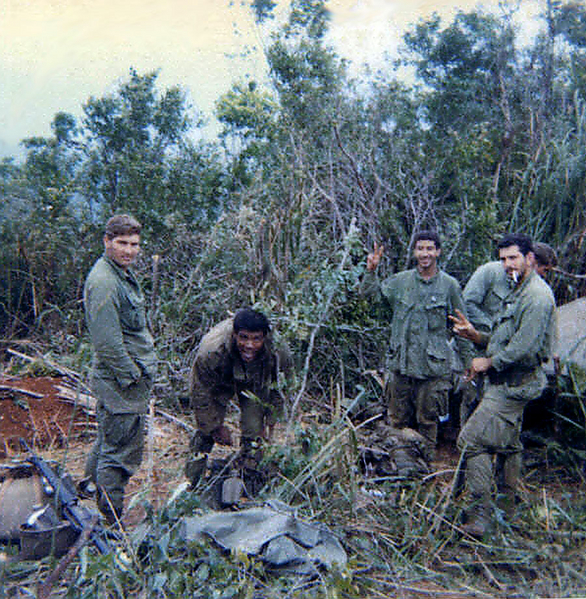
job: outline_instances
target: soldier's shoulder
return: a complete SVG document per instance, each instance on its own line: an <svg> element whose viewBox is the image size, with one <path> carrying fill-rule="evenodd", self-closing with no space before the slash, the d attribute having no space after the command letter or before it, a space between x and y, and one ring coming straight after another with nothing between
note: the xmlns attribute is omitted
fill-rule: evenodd
<svg viewBox="0 0 586 599"><path fill-rule="evenodd" d="M116 282L116 275L113 269L104 257L100 257L94 264L86 277L85 286L88 288L113 284Z"/></svg>
<svg viewBox="0 0 586 599"><path fill-rule="evenodd" d="M457 290L461 290L460 284L456 278L445 271L440 269L439 274L440 278L444 283L444 284Z"/></svg>
<svg viewBox="0 0 586 599"><path fill-rule="evenodd" d="M233 327L233 318L228 318L213 326L202 338L196 356L201 357L229 349L229 345L232 337Z"/></svg>
<svg viewBox="0 0 586 599"><path fill-rule="evenodd" d="M505 272L500 261L492 261L485 263L478 267L475 272L480 274L497 276L502 274L506 276Z"/></svg>
<svg viewBox="0 0 586 599"><path fill-rule="evenodd" d="M537 295L541 298L546 302L551 303L555 305L555 298L553 292L551 288L545 280L541 277L535 273L532 282L533 293Z"/></svg>
<svg viewBox="0 0 586 599"><path fill-rule="evenodd" d="M502 280L506 282L507 278L506 274L500 262L498 261L492 261L483 264L476 268L469 280L469 284L476 285L481 284L481 282L493 284L492 283L497 280Z"/></svg>
<svg viewBox="0 0 586 599"><path fill-rule="evenodd" d="M400 271L389 276L387 280L390 283L396 284L398 286L404 285L415 280L417 273L417 269L409 269L407 270Z"/></svg>

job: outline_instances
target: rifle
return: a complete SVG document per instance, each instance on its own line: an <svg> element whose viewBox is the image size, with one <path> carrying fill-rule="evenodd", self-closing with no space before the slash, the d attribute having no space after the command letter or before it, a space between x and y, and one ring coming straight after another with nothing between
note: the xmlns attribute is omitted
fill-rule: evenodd
<svg viewBox="0 0 586 599"><path fill-rule="evenodd" d="M26 460L33 465L46 481L53 491L63 516L78 534L91 529L89 538L100 552L105 555L113 550L105 537L105 532L102 528L95 525L95 513L85 507L78 505L78 498L75 490L70 480L66 477L61 475L31 449L25 440L21 437L20 442L30 455Z"/></svg>

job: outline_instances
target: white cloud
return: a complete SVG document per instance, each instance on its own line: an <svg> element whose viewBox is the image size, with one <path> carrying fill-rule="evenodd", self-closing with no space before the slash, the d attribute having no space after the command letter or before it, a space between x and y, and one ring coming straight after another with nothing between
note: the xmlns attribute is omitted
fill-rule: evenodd
<svg viewBox="0 0 586 599"><path fill-rule="evenodd" d="M179 84L188 91L195 105L210 117L216 99L229 88L233 81L248 75L262 80L266 66L261 50L262 40L245 1L235 0L0 0L0 154L6 146L13 149L24 136L49 135L51 121L57 111L66 111L81 116L81 106L91 95L101 96L112 90L134 67L141 73L161 68L159 81L162 88ZM476 4L473 0L330 0L329 7L333 16L328 39L342 56L352 60L357 65L367 62L375 69L382 66L385 52L394 53L407 26L436 10L448 19L458 6L467 11ZM485 0L484 5L496 6L498 0ZM279 7L281 13L288 0L280 0Z"/></svg>

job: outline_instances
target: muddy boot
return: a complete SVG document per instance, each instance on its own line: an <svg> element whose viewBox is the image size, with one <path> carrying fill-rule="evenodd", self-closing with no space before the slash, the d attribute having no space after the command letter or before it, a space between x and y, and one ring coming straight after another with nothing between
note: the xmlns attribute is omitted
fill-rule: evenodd
<svg viewBox="0 0 586 599"><path fill-rule="evenodd" d="M479 498L474 505L467 511L467 522L461 526L462 530L467 534L478 539L482 539L490 526L490 516L487 502Z"/></svg>
<svg viewBox="0 0 586 599"><path fill-rule="evenodd" d="M260 491L266 482L266 478L263 472L260 468L260 464L263 458L262 438L245 438L241 439L241 445L240 456L238 462L242 472L242 478L247 489L250 495L254 496Z"/></svg>
<svg viewBox="0 0 586 599"><path fill-rule="evenodd" d="M98 486L96 496L96 501L98 509L105 520L108 526L113 526L122 521L123 503L121 497L117 500L109 495Z"/></svg>
<svg viewBox="0 0 586 599"><path fill-rule="evenodd" d="M190 441L190 455L185 466L185 474L191 485L191 489L195 488L207 469L207 458L214 444L214 440L212 435L207 435L198 430Z"/></svg>

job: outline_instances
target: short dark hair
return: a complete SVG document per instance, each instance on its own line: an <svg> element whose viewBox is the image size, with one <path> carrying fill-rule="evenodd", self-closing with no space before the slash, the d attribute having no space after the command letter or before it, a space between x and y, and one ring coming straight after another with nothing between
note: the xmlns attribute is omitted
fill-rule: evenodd
<svg viewBox="0 0 586 599"><path fill-rule="evenodd" d="M533 251L537 262L539 266L553 267L557 266L558 261L556 253L554 249L549 245L543 242L535 242L533 245Z"/></svg>
<svg viewBox="0 0 586 599"><path fill-rule="evenodd" d="M139 234L140 235L142 228L141 224L133 217L127 214L118 214L113 216L107 221L105 229L105 235L109 240L119 236Z"/></svg>
<svg viewBox="0 0 586 599"><path fill-rule="evenodd" d="M500 240L497 245L498 250L513 246L517 246L519 250L524 256L533 251L533 244L530 236L520 233L506 233Z"/></svg>
<svg viewBox="0 0 586 599"><path fill-rule="evenodd" d="M264 335L268 334L270 330L270 324L266 316L262 312L256 311L248 307L245 307L237 311L234 317L233 326L233 331L237 334L240 330L255 331L262 331Z"/></svg>
<svg viewBox="0 0 586 599"><path fill-rule="evenodd" d="M439 236L437 232L433 230L429 230L425 229L420 231L416 234L413 239L413 249L418 241L424 240L433 241L437 250L441 248L441 241Z"/></svg>

